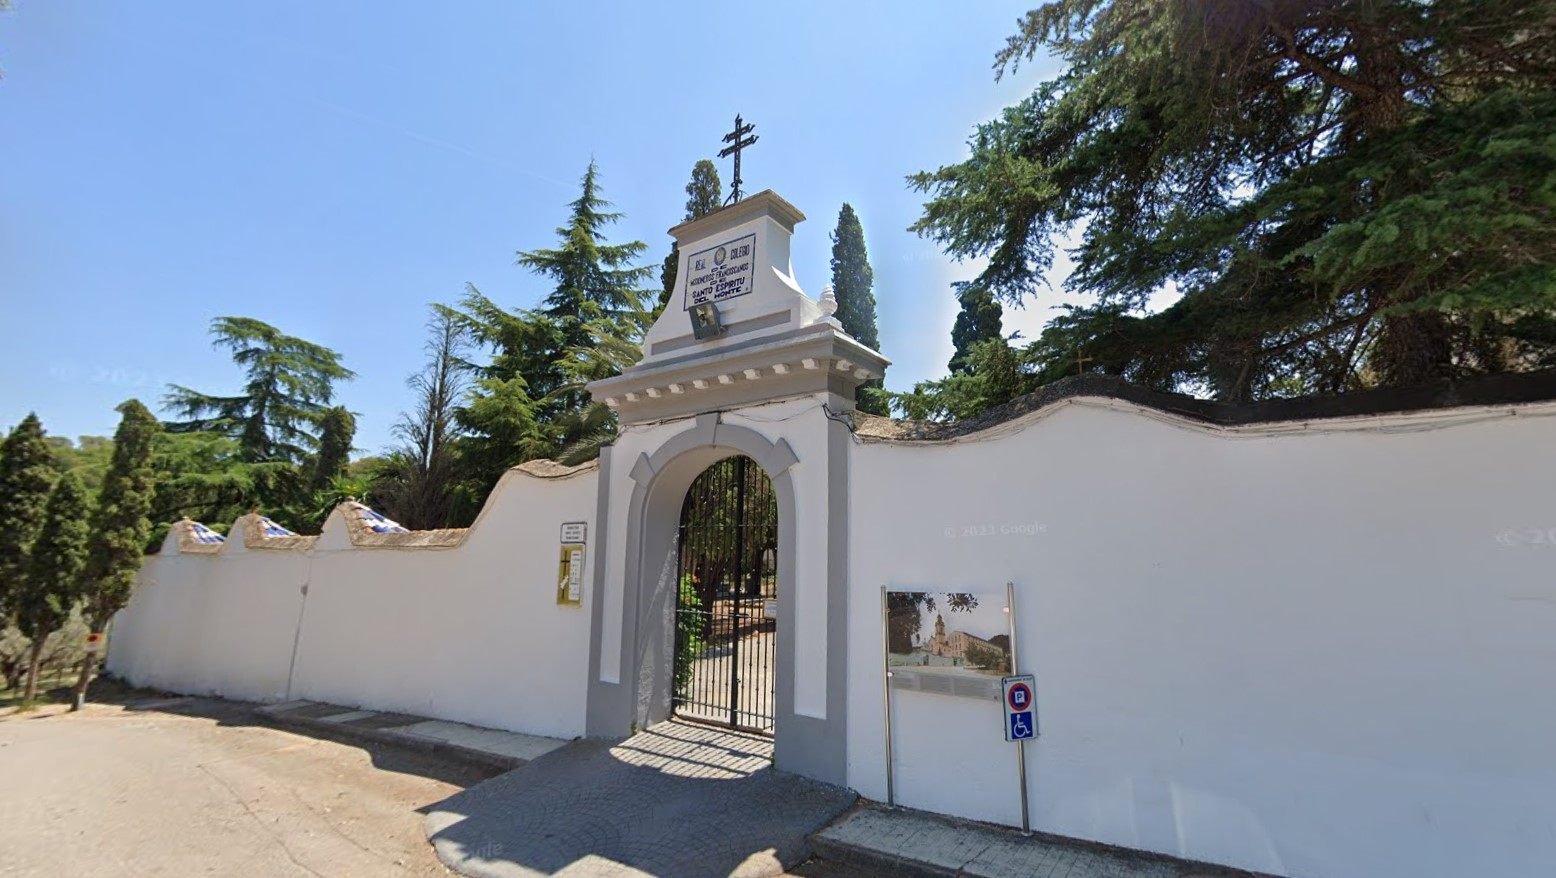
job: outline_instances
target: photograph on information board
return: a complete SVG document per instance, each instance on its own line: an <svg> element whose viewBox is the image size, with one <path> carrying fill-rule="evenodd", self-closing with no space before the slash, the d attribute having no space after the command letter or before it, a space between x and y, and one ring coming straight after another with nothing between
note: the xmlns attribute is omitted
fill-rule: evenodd
<svg viewBox="0 0 1556 878"><path fill-rule="evenodd" d="M887 591L887 662L895 687L978 698L999 697L999 678L1011 672L1009 632L1004 593Z"/></svg>

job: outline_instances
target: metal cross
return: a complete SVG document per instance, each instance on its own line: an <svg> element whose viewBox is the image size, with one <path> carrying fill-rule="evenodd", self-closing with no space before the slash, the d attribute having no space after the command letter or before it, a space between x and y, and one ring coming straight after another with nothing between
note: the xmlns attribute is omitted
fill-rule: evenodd
<svg viewBox="0 0 1556 878"><path fill-rule="evenodd" d="M1084 356L1082 349L1077 349L1076 353L1077 365L1077 376L1086 372L1085 364L1094 358Z"/></svg>
<svg viewBox="0 0 1556 878"><path fill-rule="evenodd" d="M734 156L732 189L726 204L737 202L741 197L741 150L756 143L759 137L753 135L748 137L754 128L753 124L743 124L741 116L736 114L734 130L723 137L723 142L732 144L719 152L719 158Z"/></svg>

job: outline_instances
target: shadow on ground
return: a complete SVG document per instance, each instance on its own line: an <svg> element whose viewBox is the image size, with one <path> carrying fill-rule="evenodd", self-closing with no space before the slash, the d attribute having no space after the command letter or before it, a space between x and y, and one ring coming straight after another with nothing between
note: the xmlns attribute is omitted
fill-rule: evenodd
<svg viewBox="0 0 1556 878"><path fill-rule="evenodd" d="M577 741L427 808L427 831L442 862L462 873L487 878L564 874L685 876L776 875L809 856L807 837L856 802L853 792L772 769L770 739L671 721L612 746L601 741Z"/></svg>
<svg viewBox="0 0 1556 878"><path fill-rule="evenodd" d="M344 728L338 734L328 729L303 729L270 721L255 710L260 705L211 697L181 696L130 687L111 677L103 677L93 682L90 692L90 704L116 706L128 711L149 711L211 720L223 727L263 728L307 738L326 740L362 751L374 767L382 770L428 778L464 788L473 786L502 773L503 769L465 759L449 758L407 745L365 739ZM58 715L73 699L72 689L65 687L44 692L30 709L1 716L0 720L39 720Z"/></svg>

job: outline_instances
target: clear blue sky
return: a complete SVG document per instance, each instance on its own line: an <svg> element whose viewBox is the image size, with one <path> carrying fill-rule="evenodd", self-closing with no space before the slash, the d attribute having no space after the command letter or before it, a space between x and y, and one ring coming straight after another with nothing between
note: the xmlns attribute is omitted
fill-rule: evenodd
<svg viewBox="0 0 1556 878"><path fill-rule="evenodd" d="M373 3L247 3L13 0L0 29L0 426L36 409L54 435L111 434L116 403L134 395L155 406L170 381L214 393L236 390L239 373L209 342L206 326L217 315L250 315L337 350L360 377L340 388L339 400L359 414L358 445L363 453L380 451L409 395L403 381L420 366L428 302L455 300L469 281L505 306L530 306L546 292L546 283L512 264L515 250L550 246L590 156L599 161L606 195L627 215L612 236L649 242L647 261L657 266L671 243L664 231L680 219L691 165L714 154L736 111L755 123L761 139L745 160L747 189L774 188L810 216L796 233L794 263L801 285L815 296L828 278L829 233L845 200L861 213L873 264L883 352L895 361L887 383L897 390L944 372L955 305L948 282L971 274L907 231L923 199L906 188L904 175L961 159L971 129L1054 72L1052 63L1037 63L996 85L989 64L1026 3ZM1007 330L1040 325L1052 298L1007 319Z"/></svg>

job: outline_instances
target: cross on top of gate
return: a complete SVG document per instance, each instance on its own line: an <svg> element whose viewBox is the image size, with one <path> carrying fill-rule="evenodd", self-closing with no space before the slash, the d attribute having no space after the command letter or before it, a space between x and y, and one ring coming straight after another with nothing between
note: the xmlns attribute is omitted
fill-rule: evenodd
<svg viewBox="0 0 1556 878"><path fill-rule="evenodd" d="M723 158L733 155L733 176L731 193L725 204L737 203L741 198L741 150L752 145L760 138L750 133L754 130L754 124L742 122L741 116L736 114L734 130L724 136L722 141L731 145L720 151L719 157Z"/></svg>

